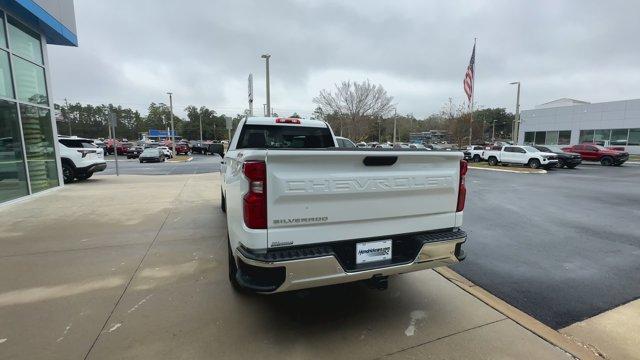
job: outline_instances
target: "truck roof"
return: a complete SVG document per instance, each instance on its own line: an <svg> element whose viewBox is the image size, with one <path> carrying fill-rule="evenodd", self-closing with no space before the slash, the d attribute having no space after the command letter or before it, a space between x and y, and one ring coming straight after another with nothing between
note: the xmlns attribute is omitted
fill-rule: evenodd
<svg viewBox="0 0 640 360"><path fill-rule="evenodd" d="M248 117L246 121L246 125L259 125L282 126L299 126L310 127L325 128L328 126L324 121L306 118L296 118L274 117Z"/></svg>

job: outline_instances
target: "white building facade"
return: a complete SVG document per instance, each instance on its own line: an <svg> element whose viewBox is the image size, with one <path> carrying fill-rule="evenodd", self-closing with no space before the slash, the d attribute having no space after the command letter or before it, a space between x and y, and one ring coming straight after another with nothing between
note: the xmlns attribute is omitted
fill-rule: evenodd
<svg viewBox="0 0 640 360"><path fill-rule="evenodd" d="M640 154L640 99L616 101L599 103L591 103L570 99L560 99L536 107L535 109L522 111L518 138L520 144L570 145L584 143L595 143L605 146L610 146L623 149L631 154Z"/></svg>

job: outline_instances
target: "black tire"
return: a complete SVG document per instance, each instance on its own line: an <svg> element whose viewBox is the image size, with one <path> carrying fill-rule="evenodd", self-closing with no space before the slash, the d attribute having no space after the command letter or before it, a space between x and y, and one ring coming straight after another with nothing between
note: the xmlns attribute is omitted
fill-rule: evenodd
<svg viewBox="0 0 640 360"><path fill-rule="evenodd" d="M600 162L602 166L609 166L613 165L613 158L609 157L610 156L606 156L602 158L601 158Z"/></svg>
<svg viewBox="0 0 640 360"><path fill-rule="evenodd" d="M496 157L492 157L494 156L490 157L489 156L488 163L491 166L496 166L498 162Z"/></svg>
<svg viewBox="0 0 640 360"><path fill-rule="evenodd" d="M537 169L539 168L541 164L539 160L534 158L535 159L530 159L528 163L528 166L533 169Z"/></svg>
<svg viewBox="0 0 640 360"><path fill-rule="evenodd" d="M226 212L226 199L223 192L222 193L222 188L221 190L221 209L225 214Z"/></svg>
<svg viewBox="0 0 640 360"><path fill-rule="evenodd" d="M571 165L567 165L567 168L569 169L573 169L578 165L573 164Z"/></svg>
<svg viewBox="0 0 640 360"><path fill-rule="evenodd" d="M472 159L474 163L476 163L481 161L481 157L477 154L475 154Z"/></svg>
<svg viewBox="0 0 640 360"><path fill-rule="evenodd" d="M140 163L144 163L144 162L141 158L139 161Z"/></svg>
<svg viewBox="0 0 640 360"><path fill-rule="evenodd" d="M71 165L65 162L66 163L62 163L63 178L64 182L65 183L69 183L73 182L76 176L74 167Z"/></svg>
<svg viewBox="0 0 640 360"><path fill-rule="evenodd" d="M566 165L564 160L562 159L558 159L557 167L561 169L565 167Z"/></svg>
<svg viewBox="0 0 640 360"><path fill-rule="evenodd" d="M77 179L80 180L86 180L92 177L93 173L88 173L90 174L82 174L77 176Z"/></svg>

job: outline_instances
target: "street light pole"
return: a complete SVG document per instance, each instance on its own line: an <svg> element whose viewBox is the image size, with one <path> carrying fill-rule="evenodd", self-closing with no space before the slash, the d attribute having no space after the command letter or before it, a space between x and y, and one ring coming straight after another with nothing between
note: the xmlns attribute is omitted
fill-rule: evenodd
<svg viewBox="0 0 640 360"><path fill-rule="evenodd" d="M175 133L173 115L172 94L172 92L166 92L169 96L170 104L170 115L171 131L172 151L172 155L174 156L176 155L175 146Z"/></svg>
<svg viewBox="0 0 640 360"><path fill-rule="evenodd" d="M271 112L270 93L270 83L269 64L270 54L264 54L260 57L265 59L266 69L266 110L267 108L266 115L267 117L271 116Z"/></svg>
<svg viewBox="0 0 640 360"><path fill-rule="evenodd" d="M67 98L64 99L65 103L65 104L67 116L69 131L69 136L73 135L72 134L71 127L71 119L69 111L69 107L68 103Z"/></svg>
<svg viewBox="0 0 640 360"><path fill-rule="evenodd" d="M517 85L517 90L516 109L515 116L512 133L512 137L514 144L518 144L519 121L520 123L520 89L521 85L520 82L512 82L509 84L513 85Z"/></svg>
<svg viewBox="0 0 640 360"><path fill-rule="evenodd" d="M495 142L495 124L496 120L493 120L492 127L492 137L491 139L492 143Z"/></svg>
<svg viewBox="0 0 640 360"><path fill-rule="evenodd" d="M203 138L202 125L202 113L200 110L200 117L199 115L200 125L200 137L201 143L203 142Z"/></svg>

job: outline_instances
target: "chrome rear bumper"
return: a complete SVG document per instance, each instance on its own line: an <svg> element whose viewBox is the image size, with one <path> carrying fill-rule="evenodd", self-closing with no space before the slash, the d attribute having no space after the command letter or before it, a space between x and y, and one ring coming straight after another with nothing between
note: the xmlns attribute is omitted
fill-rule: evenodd
<svg viewBox="0 0 640 360"><path fill-rule="evenodd" d="M274 293L336 284L370 279L375 276L387 276L454 264L464 259L464 253L460 245L466 241L466 233L459 231L449 239L424 243L413 260L405 263L387 265L361 270L345 270L334 254L330 254L291 260L273 261L261 261L251 256L241 249L235 249L234 254L241 262L253 268L284 269L284 279L281 285L274 288L253 288L238 272L238 280L244 286L256 291L266 293Z"/></svg>

